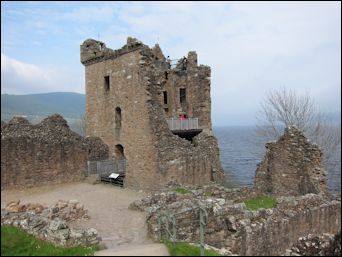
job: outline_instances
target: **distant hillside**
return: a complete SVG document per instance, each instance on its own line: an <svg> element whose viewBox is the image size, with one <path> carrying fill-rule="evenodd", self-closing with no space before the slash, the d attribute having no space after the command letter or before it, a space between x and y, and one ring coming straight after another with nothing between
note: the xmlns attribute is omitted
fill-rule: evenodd
<svg viewBox="0 0 342 257"><path fill-rule="evenodd" d="M58 92L54 93L35 94L23 95L17 95L1 94L1 120L9 120L12 116L17 115L27 116L29 120L40 117L45 117L52 114L57 113L61 114L64 118L80 118L84 114L85 110L85 95L76 93L64 92Z"/></svg>

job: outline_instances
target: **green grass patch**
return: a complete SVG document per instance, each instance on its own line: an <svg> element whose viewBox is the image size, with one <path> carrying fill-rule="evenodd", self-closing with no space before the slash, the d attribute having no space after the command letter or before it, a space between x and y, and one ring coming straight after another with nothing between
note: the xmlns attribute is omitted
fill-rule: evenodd
<svg viewBox="0 0 342 257"><path fill-rule="evenodd" d="M97 249L97 247L81 247L83 246L67 248L56 246L49 242L38 239L22 230L15 227L7 226L1 226L1 256L92 256Z"/></svg>
<svg viewBox="0 0 342 257"><path fill-rule="evenodd" d="M187 243L181 242L175 244L175 247L171 241L167 240L163 242L164 243L168 249L170 255L173 256L200 256L200 247L194 246ZM222 255L214 251L206 250L205 251L205 256L222 256Z"/></svg>
<svg viewBox="0 0 342 257"><path fill-rule="evenodd" d="M208 191L206 192L205 193L206 196L210 197L214 195L213 192Z"/></svg>
<svg viewBox="0 0 342 257"><path fill-rule="evenodd" d="M244 202L248 210L253 210L251 211L257 210L261 208L266 208L264 209L273 208L276 206L276 199L272 197L268 196L258 196L258 197L246 200Z"/></svg>
<svg viewBox="0 0 342 257"><path fill-rule="evenodd" d="M177 188L176 188L172 191L176 191L175 192L183 194L191 193L193 192L185 188L179 187Z"/></svg>

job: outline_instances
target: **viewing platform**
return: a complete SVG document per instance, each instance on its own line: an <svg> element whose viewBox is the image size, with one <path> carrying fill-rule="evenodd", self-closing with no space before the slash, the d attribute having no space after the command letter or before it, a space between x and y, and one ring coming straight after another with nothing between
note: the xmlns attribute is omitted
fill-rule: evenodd
<svg viewBox="0 0 342 257"><path fill-rule="evenodd" d="M183 118L185 119L177 118L170 118L168 119L167 120L168 126L172 133L184 138L191 140L194 136L198 135L203 130L199 127L198 118Z"/></svg>

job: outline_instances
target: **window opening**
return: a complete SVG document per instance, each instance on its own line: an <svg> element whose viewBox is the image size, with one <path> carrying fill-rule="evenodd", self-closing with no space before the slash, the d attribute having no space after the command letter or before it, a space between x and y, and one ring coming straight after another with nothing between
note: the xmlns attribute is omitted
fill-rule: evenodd
<svg viewBox="0 0 342 257"><path fill-rule="evenodd" d="M115 124L117 129L121 128L121 109L120 107L116 107L115 112Z"/></svg>
<svg viewBox="0 0 342 257"><path fill-rule="evenodd" d="M180 88L180 103L185 103L186 101L186 89L184 88Z"/></svg>
<svg viewBox="0 0 342 257"><path fill-rule="evenodd" d="M109 92L110 88L110 81L109 76L105 76L104 79L104 84L105 92Z"/></svg>
<svg viewBox="0 0 342 257"><path fill-rule="evenodd" d="M167 93L167 91L163 91L163 96L164 104L168 104Z"/></svg>

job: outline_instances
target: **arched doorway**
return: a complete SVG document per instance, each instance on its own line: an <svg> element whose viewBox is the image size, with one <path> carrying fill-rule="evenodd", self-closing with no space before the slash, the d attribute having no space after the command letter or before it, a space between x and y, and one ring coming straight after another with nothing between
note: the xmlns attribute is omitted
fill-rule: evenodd
<svg viewBox="0 0 342 257"><path fill-rule="evenodd" d="M120 144L116 145L115 146L115 157L117 160L121 160L125 159L124 153L124 149L122 145Z"/></svg>

